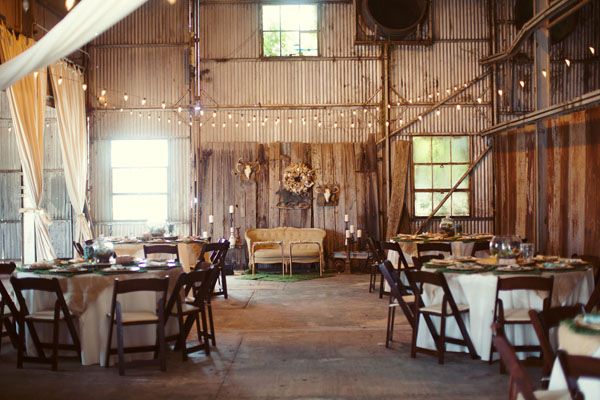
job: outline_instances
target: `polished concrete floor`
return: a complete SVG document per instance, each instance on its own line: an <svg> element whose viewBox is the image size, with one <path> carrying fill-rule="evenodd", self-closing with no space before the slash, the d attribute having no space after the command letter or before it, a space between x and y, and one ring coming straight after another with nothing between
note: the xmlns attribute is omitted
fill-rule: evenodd
<svg viewBox="0 0 600 400"><path fill-rule="evenodd" d="M168 371L163 373L150 367L128 370L126 376L119 377L115 368L108 369L97 366L82 367L74 361L61 359L58 372L53 372L44 366L29 364L22 370L16 370L16 354L5 341L0 358L0 399L325 399L507 399L507 376L498 374L498 365L472 360L464 354L448 354L445 366L440 366L434 357L423 354L412 360L409 355L410 337L409 325L404 321L398 321L396 339L392 349L384 348L387 302L368 292L368 275L339 275L334 277L291 283L249 281L233 278L229 279L230 299L216 299L215 312L217 335L217 346L209 358L197 352L186 363L180 361L180 353L169 352Z"/></svg>

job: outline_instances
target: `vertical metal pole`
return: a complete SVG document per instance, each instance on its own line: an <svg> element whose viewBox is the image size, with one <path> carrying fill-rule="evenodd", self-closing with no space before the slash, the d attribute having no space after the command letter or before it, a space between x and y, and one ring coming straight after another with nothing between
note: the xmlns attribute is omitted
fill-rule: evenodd
<svg viewBox="0 0 600 400"><path fill-rule="evenodd" d="M386 201L386 211L381 226L382 231L384 231L386 227L386 222L389 214L391 191L391 151L389 119L390 115L388 106L389 102L389 44L385 43L382 46L382 92L380 110L380 128L385 139L384 154L384 170L386 185L386 191L385 195ZM386 236L389 232L385 232Z"/></svg>
<svg viewBox="0 0 600 400"><path fill-rule="evenodd" d="M547 206L543 192L546 186L546 178L545 173L546 157L545 153L547 142L547 134L544 121L541 120L536 123L535 148L535 168L536 180L535 201L536 206L535 225L535 243L537 251L545 252L547 225L546 217L547 215ZM536 109L539 110L550 106L550 72L549 38L548 21L545 21L536 31L534 37L534 69L535 87ZM538 14L549 6L549 0L534 0L534 14ZM545 78L542 72L543 70L546 74Z"/></svg>

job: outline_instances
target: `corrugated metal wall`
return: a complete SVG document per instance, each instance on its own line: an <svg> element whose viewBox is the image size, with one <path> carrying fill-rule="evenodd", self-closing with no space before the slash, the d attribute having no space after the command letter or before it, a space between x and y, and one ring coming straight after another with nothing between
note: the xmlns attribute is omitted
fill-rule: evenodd
<svg viewBox="0 0 600 400"><path fill-rule="evenodd" d="M190 134L188 106L190 102L189 85L189 54L188 1L178 1L173 6L162 0L150 0L139 9L99 37L89 47L88 98L91 133L91 165L90 169L91 209L96 234L116 235L139 234L148 229L145 223L112 222L110 151L110 139L147 139L166 138L169 144L169 198L168 220L176 227L177 233L184 234L189 233L190 200ZM106 90L107 107L100 104L97 99ZM183 112L176 111L179 106L183 106ZM123 97L125 93L129 96L126 102Z"/></svg>

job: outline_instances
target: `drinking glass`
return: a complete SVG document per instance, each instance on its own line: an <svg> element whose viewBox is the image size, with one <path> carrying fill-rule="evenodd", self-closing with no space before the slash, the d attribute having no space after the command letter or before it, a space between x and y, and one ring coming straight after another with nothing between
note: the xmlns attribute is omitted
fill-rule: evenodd
<svg viewBox="0 0 600 400"><path fill-rule="evenodd" d="M521 253L523 257L526 261L529 261L533 259L534 255L534 244L532 243L522 243L520 246Z"/></svg>

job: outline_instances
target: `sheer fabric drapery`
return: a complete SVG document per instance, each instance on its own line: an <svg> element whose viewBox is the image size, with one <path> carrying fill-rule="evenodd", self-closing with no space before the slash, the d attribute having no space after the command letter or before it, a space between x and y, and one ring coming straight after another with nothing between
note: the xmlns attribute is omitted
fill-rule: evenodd
<svg viewBox="0 0 600 400"><path fill-rule="evenodd" d="M90 227L83 212L86 196L87 162L87 143L85 105L84 92L82 88L83 80L82 72L62 61L49 66L58 121L58 128L60 136L61 151L67 191L75 214L75 240L81 243L93 237Z"/></svg>
<svg viewBox="0 0 600 400"><path fill-rule="evenodd" d="M45 68L25 76L7 89L7 96L21 164L22 168L25 194L25 207L20 210L21 213L32 213L35 235L36 255L38 259L52 259L56 257L50 238L49 231L50 219L46 213L41 207L43 191L44 141L44 122L45 104L47 89L47 74ZM15 57L33 45L34 41L21 35L17 36L10 32L4 26L0 26L0 58L3 63Z"/></svg>

